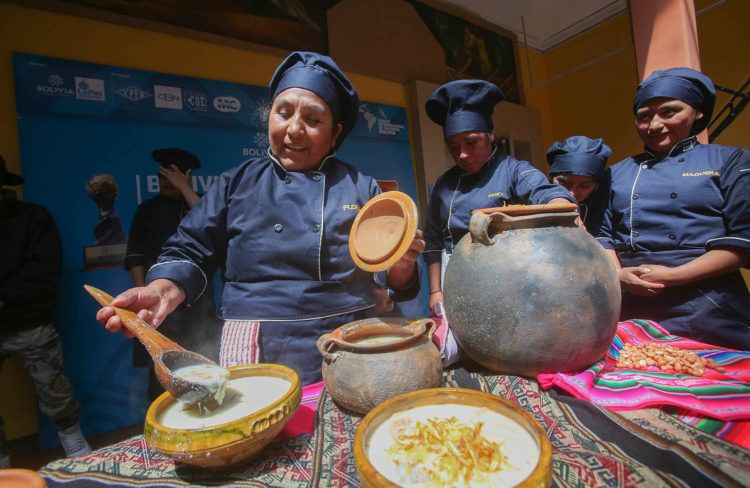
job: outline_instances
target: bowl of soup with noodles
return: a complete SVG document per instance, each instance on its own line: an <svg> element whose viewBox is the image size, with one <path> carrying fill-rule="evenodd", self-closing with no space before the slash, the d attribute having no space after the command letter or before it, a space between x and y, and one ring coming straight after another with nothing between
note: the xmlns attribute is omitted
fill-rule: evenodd
<svg viewBox="0 0 750 488"><path fill-rule="evenodd" d="M360 424L355 435L354 453L356 466L364 485L368 487L473 487L477 488L523 486L551 486L551 445L542 427L521 407L491 394L459 388L435 388L408 393L388 400L371 411Z"/></svg>
<svg viewBox="0 0 750 488"><path fill-rule="evenodd" d="M221 403L215 400L202 404L189 404L178 401L168 393L164 393L151 404L146 417L144 436L149 445L158 451L182 463L210 468L225 468L243 463L259 455L264 447L274 439L297 409L301 396L301 386L297 374L291 369L284 366L272 364L255 364L230 367L228 383Z"/></svg>

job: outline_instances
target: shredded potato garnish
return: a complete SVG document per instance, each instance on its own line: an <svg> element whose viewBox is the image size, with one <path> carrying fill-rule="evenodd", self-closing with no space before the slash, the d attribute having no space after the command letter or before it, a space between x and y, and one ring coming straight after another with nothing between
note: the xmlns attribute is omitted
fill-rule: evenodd
<svg viewBox="0 0 750 488"><path fill-rule="evenodd" d="M387 450L396 464L404 467L409 476L422 479L427 477L425 486L440 486L465 485L473 481L480 483L487 482L489 475L499 471L508 458L500 452L500 444L488 440L480 434L485 422L478 422L473 426L459 422L454 416L446 419L428 418L426 423L404 419L398 423L394 422L392 433L396 443Z"/></svg>

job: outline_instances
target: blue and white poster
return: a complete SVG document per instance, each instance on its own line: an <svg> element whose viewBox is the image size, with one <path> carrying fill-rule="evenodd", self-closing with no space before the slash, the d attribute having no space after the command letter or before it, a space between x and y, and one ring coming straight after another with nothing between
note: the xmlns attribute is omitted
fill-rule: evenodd
<svg viewBox="0 0 750 488"><path fill-rule="evenodd" d="M146 411L146 369L131 366L132 342L119 335L107 333L94 319L98 305L83 292L82 284L89 284L115 294L133 286L129 273L122 268L126 237L138 204L158 194L158 165L150 155L157 148L181 148L199 157L202 166L192 174L193 188L203 194L220 173L248 159L264 155L267 147L267 123L270 101L266 87L171 75L15 53L14 68L25 200L41 204L53 214L62 237L64 259L56 321L62 338L65 366L82 406L81 421L85 434L90 436L141 422ZM363 101L356 127L338 152L340 158L381 181L384 188L401 190L417 201L405 108ZM46 447L57 443L55 430L45 417L40 422L40 443Z"/></svg>

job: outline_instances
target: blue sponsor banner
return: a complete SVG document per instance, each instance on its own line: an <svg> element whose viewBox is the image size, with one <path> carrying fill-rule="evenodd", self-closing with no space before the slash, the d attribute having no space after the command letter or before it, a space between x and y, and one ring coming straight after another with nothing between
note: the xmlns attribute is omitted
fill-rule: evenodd
<svg viewBox="0 0 750 488"><path fill-rule="evenodd" d="M63 240L64 260L57 322L62 338L66 370L83 405L81 420L86 435L93 435L142 422L146 408L146 369L131 367L132 342L119 335L107 333L94 319L98 305L83 292L82 284L90 284L114 294L133 286L130 276L120 265L125 243L101 243L93 231L107 219L120 224L126 236L137 205L158 194L157 166L150 154L156 148L179 147L198 156L203 166L193 174L193 188L203 194L219 174L246 160L263 155L268 145L267 123L270 101L266 87L156 73L19 53L14 53L14 70L25 199L45 206L54 216ZM364 101L356 127L339 150L339 157L382 182L384 187L401 189L417 201L405 108ZM116 189L114 214L103 211L89 194L92 188L103 184ZM58 443L52 424L44 417L40 424L40 440L45 447Z"/></svg>
<svg viewBox="0 0 750 488"><path fill-rule="evenodd" d="M18 112L26 114L59 114L104 117L110 120L128 120L187 123L212 126L241 127L264 130L270 102L267 89L262 87L119 68L16 53L14 59Z"/></svg>

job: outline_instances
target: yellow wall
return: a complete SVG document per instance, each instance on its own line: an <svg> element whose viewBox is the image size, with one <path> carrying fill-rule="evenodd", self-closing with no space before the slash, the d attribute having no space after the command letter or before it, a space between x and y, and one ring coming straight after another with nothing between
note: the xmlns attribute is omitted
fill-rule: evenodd
<svg viewBox="0 0 750 488"><path fill-rule="evenodd" d="M573 135L584 135L603 138L615 151L610 161L617 161L637 151L640 145L632 123L631 102L637 81L628 13L622 13L556 47L543 53L530 48L520 47L521 65L527 104L540 110L542 114L543 139L546 148L555 142Z"/></svg>
<svg viewBox="0 0 750 488"><path fill-rule="evenodd" d="M12 172L20 172L19 151L11 52L16 51L131 68L265 86L282 58L278 56L145 30L102 22L4 3L0 3L0 151ZM8 361L0 372L0 414L5 418L7 437L11 439L35 433L38 429L34 395L30 381L18 363ZM402 106L406 105L406 93L404 85L357 74L350 74L363 100Z"/></svg>
<svg viewBox="0 0 750 488"><path fill-rule="evenodd" d="M519 57L527 105L541 111L544 144L547 148L555 141L574 135L584 135L603 138L614 150L609 162L615 163L642 150L642 144L633 126L632 101L638 81L633 43L628 12L623 12L557 47L543 53L520 45ZM737 90L750 74L750 25L746 21L750 16L750 2L743 0L695 0L702 70L718 85ZM748 108L713 142L726 145L750 147L750 108ZM714 116L731 97L719 91ZM750 288L750 271L742 271Z"/></svg>
<svg viewBox="0 0 750 488"><path fill-rule="evenodd" d="M750 25L747 21L750 16L750 2L743 0L729 0L713 9L708 8L701 13L701 9L711 6L716 1L698 0L696 4L702 70L718 85L737 90L750 74ZM721 144L750 147L750 106L714 141ZM730 98L728 94L718 93L715 115Z"/></svg>
<svg viewBox="0 0 750 488"><path fill-rule="evenodd" d="M543 138L547 148L556 140L579 134L603 138L612 148L614 153L609 162L614 163L641 150L642 144L634 129L631 106L638 80L628 11L623 12L557 47L543 53L521 46L519 55L527 105L541 110ZM734 89L738 89L750 71L747 54L750 50L750 25L745 20L750 17L750 2L743 0L728 0L722 3L711 0L696 0L696 6L702 70L717 84ZM750 140L750 108L716 139L716 143L748 147ZM727 102L729 95L718 94L715 114Z"/></svg>

